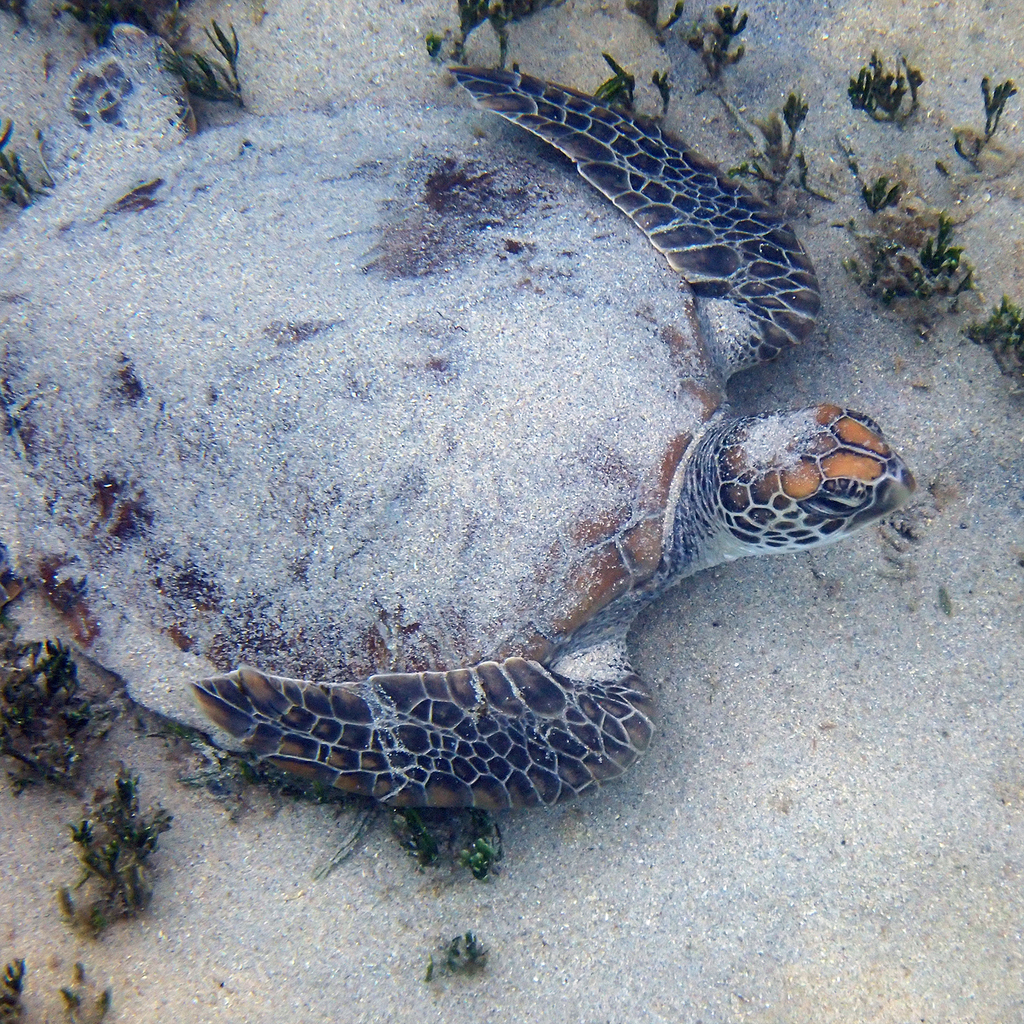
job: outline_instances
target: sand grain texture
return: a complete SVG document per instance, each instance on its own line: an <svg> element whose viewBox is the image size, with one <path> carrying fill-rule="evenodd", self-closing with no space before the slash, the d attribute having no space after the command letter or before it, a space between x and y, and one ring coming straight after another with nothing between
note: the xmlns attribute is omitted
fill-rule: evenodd
<svg viewBox="0 0 1024 1024"><path fill-rule="evenodd" d="M973 176L951 150L951 127L980 121L980 76L1012 77L1011 54L1024 43L1015 4L829 6L827 19L802 5L752 5L747 57L726 76L738 102L756 115L800 86L812 102L804 143L820 186L840 198L830 205L793 193L788 212L820 271L824 297L820 328L804 348L734 382L730 394L740 412L835 400L874 415L922 482L915 540L900 552L874 531L823 553L739 562L690 579L644 616L633 636L638 665L660 699L659 727L651 752L621 783L571 806L504 817L505 857L499 878L481 886L460 868L417 869L380 819L347 862L322 882L311 877L349 826L333 810L248 794L241 818L176 779L191 766L186 752L120 725L101 756L142 773L143 801L158 800L176 816L157 853L157 885L150 913L89 943L61 923L53 887L76 877L66 829L81 805L57 793L0 791L0 959L27 958L29 1011L58 1018L56 991L80 958L98 983L114 986L114 1021L504 1021L907 1022L1019 1021L1024 1013L1024 772L1021 768L1024 492L1022 401L988 355L941 317L923 341L915 324L867 300L840 265L853 248L840 224L863 210L834 136L850 140L866 173L904 160L935 207L951 210L988 302L1020 295L1021 181L1014 159L1003 175ZM414 373L396 374L392 347L417 337L416 357L458 360L458 330L438 338L431 311L457 309L473 330L498 336L508 365L478 368L505 378L525 353L521 384L536 401L569 372L581 323L590 323L620 362L657 337L633 312L646 302L657 321L670 315L673 280L637 232L548 152L474 110L426 57L422 36L456 21L439 3L308 8L286 1L255 23L250 8L208 5L208 13L238 27L252 112L142 162L132 174L164 178L159 208L102 216L122 177L79 179L5 224L0 292L28 298L3 304L4 377L43 383L31 415L60 409L86 477L108 457L94 423L130 433L117 442L144 469L147 442L183 444L196 469L148 483L176 496L179 543L233 556L216 504L203 507L204 438L265 434L293 451L368 382L339 368L375 369L372 388L425 391ZM698 60L678 41L661 51L641 21L616 7L570 2L512 28L510 57L531 72L591 90L606 76L601 49L637 71L638 82L670 65L676 89L667 124L725 166L743 159L747 144L708 90ZM386 228L414 210L402 169L429 169L450 157L521 178L532 199L489 233L463 227L474 242L422 277L368 272ZM19 148L62 98L58 83L86 52L85 36L34 4L28 30L3 17L1 111L19 121ZM150 706L185 715L180 685L200 659L117 619L118 580L104 609L106 655ZM0 513L12 551L68 543L67 527L47 513L58 457L26 473L25 439L9 434L0 446ZM901 132L851 112L845 82L875 48L906 55L926 73L922 112ZM428 954L469 928L493 951L482 975L423 983ZM267 504L247 572L296 541L291 516ZM528 270L497 259L506 235L538 246ZM1011 152L1021 149L1021 108L1011 100L999 134ZM469 61L493 61L496 49L485 26L470 40ZM611 358L609 376L588 384L600 397L628 384ZM216 380L222 395L199 416L201 389ZM573 266L561 272L560 239L575 238ZM389 254L417 271L424 256L396 247ZM147 393L136 404L121 352ZM25 630L53 628L24 606ZM510 287L523 276L541 284L544 295ZM639 101L656 113L657 94L644 84ZM41 75L46 50L57 57L51 81ZM937 154L956 172L947 180L933 169ZM126 387L119 407L100 382ZM245 461L225 443L216 459ZM498 582L477 591L501 602ZM622 444L642 444L625 424Z"/></svg>

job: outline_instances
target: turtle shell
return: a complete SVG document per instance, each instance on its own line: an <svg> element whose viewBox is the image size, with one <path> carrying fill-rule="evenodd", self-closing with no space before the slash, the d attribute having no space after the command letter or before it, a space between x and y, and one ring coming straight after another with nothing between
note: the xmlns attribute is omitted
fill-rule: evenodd
<svg viewBox="0 0 1024 1024"><path fill-rule="evenodd" d="M339 682L381 670L451 668L501 654L537 657L657 566L672 471L691 435L719 403L687 288L631 223L541 145L495 123L486 145L474 146L465 111L392 107L385 130L371 127L379 112L356 107L334 118L294 115L205 132L177 154L155 155L145 206L113 203L98 221L62 220L62 186L3 240L3 403L7 428L0 447L3 535L20 573L61 612L77 642L122 676L142 703L194 722L185 683L242 662L291 676Z"/></svg>

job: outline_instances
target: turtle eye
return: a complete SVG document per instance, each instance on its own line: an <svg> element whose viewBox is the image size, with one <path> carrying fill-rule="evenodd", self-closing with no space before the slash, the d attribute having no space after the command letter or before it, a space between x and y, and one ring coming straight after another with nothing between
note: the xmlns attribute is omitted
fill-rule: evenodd
<svg viewBox="0 0 1024 1024"><path fill-rule="evenodd" d="M868 489L862 482L854 480L839 480L833 479L824 481L820 489L812 496L799 503L803 510L823 515L827 517L847 517L851 512L863 506L867 500Z"/></svg>
<svg viewBox="0 0 1024 1024"><path fill-rule="evenodd" d="M861 504L866 498L868 493L868 488L864 481L846 478L847 479L830 479L823 482L822 488L833 498L851 505Z"/></svg>

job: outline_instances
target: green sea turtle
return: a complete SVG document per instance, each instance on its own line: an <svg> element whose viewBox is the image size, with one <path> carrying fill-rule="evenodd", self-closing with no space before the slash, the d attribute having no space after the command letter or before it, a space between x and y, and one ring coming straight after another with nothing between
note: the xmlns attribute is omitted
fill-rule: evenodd
<svg viewBox="0 0 1024 1024"><path fill-rule="evenodd" d="M395 805L506 807L555 803L621 775L649 745L653 732L651 695L630 666L624 639L639 611L676 583L701 569L747 555L799 551L838 540L896 508L914 489L914 479L871 418L830 404L749 418L730 417L722 408L724 383L733 372L772 358L810 333L820 304L814 268L790 227L756 198L653 123L612 110L586 95L521 74L459 67L451 72L481 105L541 137L574 161L580 174L630 217L681 276L679 323L664 336L677 377L677 429L662 441L661 457L649 466L619 466L615 471L632 479L630 501L586 520L553 524L550 547L537 550L535 572L547 597L518 608L488 652L464 650L462 662L423 671L379 672L359 681L329 684L283 678L247 666L194 684L199 705L212 721L281 769ZM474 602L471 585L459 597Z"/></svg>

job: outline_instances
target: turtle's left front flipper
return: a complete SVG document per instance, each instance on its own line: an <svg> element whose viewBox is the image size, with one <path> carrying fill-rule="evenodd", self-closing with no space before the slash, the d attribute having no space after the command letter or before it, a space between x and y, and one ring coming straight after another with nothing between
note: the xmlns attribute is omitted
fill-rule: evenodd
<svg viewBox="0 0 1024 1024"><path fill-rule="evenodd" d="M515 72L453 66L451 73L479 104L549 142L576 163L578 172L632 219L695 291L709 337L717 346L721 371L725 377L741 368L774 358L782 349L800 342L811 332L820 304L818 283L811 262L790 227L766 205L680 141L664 133L658 125L642 117L629 117L582 93Z"/></svg>

